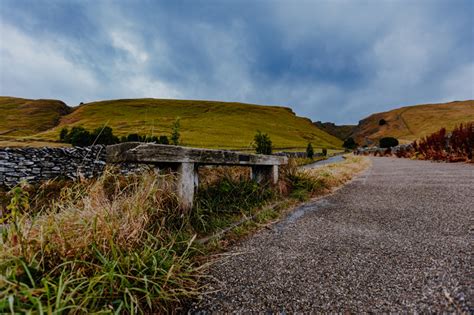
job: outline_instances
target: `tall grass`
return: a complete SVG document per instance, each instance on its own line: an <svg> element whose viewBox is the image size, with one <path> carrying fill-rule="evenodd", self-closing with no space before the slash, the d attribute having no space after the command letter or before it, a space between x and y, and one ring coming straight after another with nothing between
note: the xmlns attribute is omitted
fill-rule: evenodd
<svg viewBox="0 0 474 315"><path fill-rule="evenodd" d="M194 251L192 235L187 235L183 227L183 217L173 192L172 182L167 176L148 173L141 176L123 181L108 173L90 185L79 184L61 191L61 198L37 215L17 212L10 222L9 228L4 229L0 246L0 312L22 313L31 311L40 313L69 312L120 312L135 313L156 312L178 307L183 299L196 294L199 269L192 261Z"/></svg>
<svg viewBox="0 0 474 315"><path fill-rule="evenodd" d="M248 169L238 168L202 168L201 183L192 212L181 211L174 189L174 178L172 174L156 174L152 171L138 175L125 177L108 171L99 179L65 185L61 188L51 182L36 190L26 186L17 187L9 193L8 226L3 227L0 248L0 313L155 313L184 311L185 303L199 294L199 281L203 274L206 248L193 242L197 236L206 237L235 225L236 236L241 236L256 228L256 224L236 225L252 217L259 225L277 218L281 209L265 205L276 201L286 203L289 195L294 202L323 194L340 185L366 166L364 157L350 157L344 162L314 170L300 171L294 161L281 169L281 181L276 185L266 184L260 185L250 180ZM54 196L44 192L57 191ZM40 195L41 199L35 199L33 193Z"/></svg>

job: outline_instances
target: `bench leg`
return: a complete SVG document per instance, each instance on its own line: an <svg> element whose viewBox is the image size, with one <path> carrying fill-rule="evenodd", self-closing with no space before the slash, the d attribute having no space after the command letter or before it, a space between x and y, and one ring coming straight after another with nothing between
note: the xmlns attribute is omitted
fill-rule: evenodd
<svg viewBox="0 0 474 315"><path fill-rule="evenodd" d="M271 183L276 184L278 181L278 165L271 165L269 166L253 166L252 169L252 179L256 181L258 183L260 183L264 181L271 181Z"/></svg>
<svg viewBox="0 0 474 315"><path fill-rule="evenodd" d="M197 168L193 163L180 163L177 168L177 192L179 197L181 201L181 205L183 209L190 210L193 205L194 193L198 183L198 179Z"/></svg>

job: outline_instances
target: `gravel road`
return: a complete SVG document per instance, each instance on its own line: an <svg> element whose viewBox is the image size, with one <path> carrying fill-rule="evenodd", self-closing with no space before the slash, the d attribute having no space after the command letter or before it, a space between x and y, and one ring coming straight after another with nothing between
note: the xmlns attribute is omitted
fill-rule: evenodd
<svg viewBox="0 0 474 315"><path fill-rule="evenodd" d="M210 293L194 306L192 312L226 311L239 312L318 312L323 311L378 312L448 311L474 313L474 297L473 247L474 223L474 165L438 163L391 158L372 158L373 166L334 194L301 206L287 218L271 228L260 232L234 247L213 265L210 272L214 279L209 281Z"/></svg>

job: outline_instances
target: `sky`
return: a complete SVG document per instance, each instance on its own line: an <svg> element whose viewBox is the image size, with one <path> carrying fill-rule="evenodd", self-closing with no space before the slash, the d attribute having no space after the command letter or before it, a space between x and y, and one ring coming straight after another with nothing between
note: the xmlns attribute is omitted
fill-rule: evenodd
<svg viewBox="0 0 474 315"><path fill-rule="evenodd" d="M370 114L408 105L474 99L474 0L412 0L408 1L378 0L328 1L280 0L206 0L168 1L136 0L96 1L38 0L0 0L0 95L34 98L61 99L71 106L84 102L107 99L152 97L157 98L202 99L289 106L299 115L318 120L354 124Z"/></svg>

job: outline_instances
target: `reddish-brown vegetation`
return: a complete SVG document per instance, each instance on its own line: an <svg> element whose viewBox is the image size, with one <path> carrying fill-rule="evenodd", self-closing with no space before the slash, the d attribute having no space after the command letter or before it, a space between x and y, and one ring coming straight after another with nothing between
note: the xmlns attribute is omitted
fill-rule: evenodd
<svg viewBox="0 0 474 315"><path fill-rule="evenodd" d="M445 127L436 132L418 141L416 141L411 145L420 158L428 160L445 160L450 162L467 161L473 161L474 139L474 122L469 122L455 127L451 134L447 133ZM404 152L399 155L404 155L407 153Z"/></svg>

